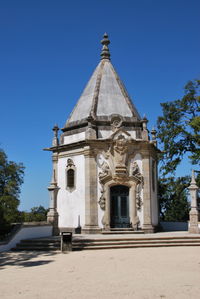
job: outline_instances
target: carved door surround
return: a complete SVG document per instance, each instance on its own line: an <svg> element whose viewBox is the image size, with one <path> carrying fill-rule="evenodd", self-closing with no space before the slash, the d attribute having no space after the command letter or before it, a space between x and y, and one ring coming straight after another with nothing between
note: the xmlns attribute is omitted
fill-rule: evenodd
<svg viewBox="0 0 200 299"><path fill-rule="evenodd" d="M141 173L138 165L136 161L133 161L133 157L137 154L138 149L134 141L131 137L129 133L122 128L118 128L111 136L111 141L109 146L106 151L101 151L102 159L103 161L100 165L99 180L101 187L101 195L98 202L102 210L104 210L104 215L102 221L103 226L105 230L110 230L111 216L110 218L111 208L110 189L112 186L121 185L129 187L129 213L130 223L132 227L136 229L139 223L139 219L137 215L137 210L140 210L142 204L141 197L141 191L143 187L143 177Z"/></svg>
<svg viewBox="0 0 200 299"><path fill-rule="evenodd" d="M105 208L104 215L102 221L105 230L110 230L111 217L111 209L110 211L111 203L110 192L110 188L117 185L121 185L129 187L129 211L130 223L133 228L134 228L138 225L138 221L136 203L136 187L138 182L134 179L134 178L130 180L122 183L116 180L111 179L104 184L104 190Z"/></svg>

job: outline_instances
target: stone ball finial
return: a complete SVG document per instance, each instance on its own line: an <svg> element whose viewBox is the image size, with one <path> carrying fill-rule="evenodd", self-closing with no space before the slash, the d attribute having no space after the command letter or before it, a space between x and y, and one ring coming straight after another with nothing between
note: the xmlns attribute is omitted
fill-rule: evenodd
<svg viewBox="0 0 200 299"><path fill-rule="evenodd" d="M108 39L108 35L109 34L105 33L102 40L101 41L102 46L103 44L101 55L101 59L109 59L110 61L110 54L108 46L110 44L110 40Z"/></svg>

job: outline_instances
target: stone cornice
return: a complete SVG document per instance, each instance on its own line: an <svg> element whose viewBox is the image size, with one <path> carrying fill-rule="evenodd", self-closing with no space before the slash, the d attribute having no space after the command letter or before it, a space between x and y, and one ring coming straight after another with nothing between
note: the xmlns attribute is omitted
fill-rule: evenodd
<svg viewBox="0 0 200 299"><path fill-rule="evenodd" d="M82 148L86 146L90 146L92 150L93 149L98 149L100 150L111 144L112 144L113 140L111 138L107 138L107 139L84 140L68 144L61 145L47 148L42 149L46 151L51 151L54 153L58 153ZM155 155L161 151L153 145L150 141L146 141L138 139L130 139L130 146L134 145L136 146L137 144L137 150L141 149L141 154L144 155L146 151L148 154Z"/></svg>

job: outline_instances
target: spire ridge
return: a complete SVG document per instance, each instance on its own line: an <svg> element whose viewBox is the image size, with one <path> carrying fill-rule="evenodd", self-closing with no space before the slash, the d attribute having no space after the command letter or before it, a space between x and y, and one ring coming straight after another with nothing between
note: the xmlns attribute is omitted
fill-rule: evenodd
<svg viewBox="0 0 200 299"><path fill-rule="evenodd" d="M110 54L108 46L110 44L110 40L108 38L108 34L106 33L105 32L102 40L101 41L102 46L103 44L101 55L101 59L109 59L110 61Z"/></svg>

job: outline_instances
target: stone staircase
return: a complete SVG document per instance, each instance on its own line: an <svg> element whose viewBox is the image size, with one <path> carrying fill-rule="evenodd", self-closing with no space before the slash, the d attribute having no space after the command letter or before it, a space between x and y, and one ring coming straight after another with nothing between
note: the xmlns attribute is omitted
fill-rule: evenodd
<svg viewBox="0 0 200 299"><path fill-rule="evenodd" d="M171 236L167 235L163 236L150 235L152 236L144 235L126 235L124 234L120 236L118 235L100 235L92 237L83 235L74 235L73 237L72 246L73 250L92 250L109 249L132 248L162 247L179 246L200 246L200 235L194 236L185 235L179 236ZM45 238L24 240L17 244L13 251L60 251L60 237Z"/></svg>
<svg viewBox="0 0 200 299"><path fill-rule="evenodd" d="M130 238L112 238L84 239L77 239L73 240L73 250L90 250L109 249L132 248L136 248L159 247L182 246L200 246L200 236L198 237L188 237L190 236L184 237L171 237L167 236L169 237L150 237L136 238L138 237Z"/></svg>
<svg viewBox="0 0 200 299"><path fill-rule="evenodd" d="M60 250L60 237L52 237L48 238L41 238L35 239L37 238L31 239L21 240L17 245L16 243L16 247L11 249L13 251L53 251Z"/></svg>

